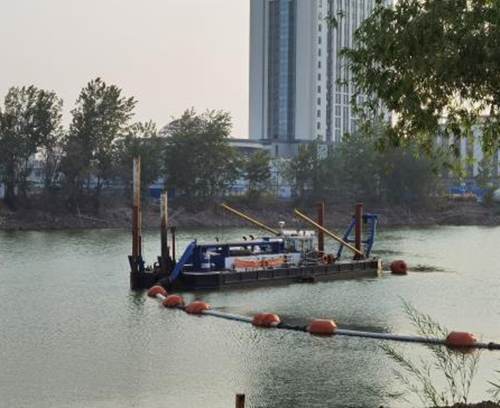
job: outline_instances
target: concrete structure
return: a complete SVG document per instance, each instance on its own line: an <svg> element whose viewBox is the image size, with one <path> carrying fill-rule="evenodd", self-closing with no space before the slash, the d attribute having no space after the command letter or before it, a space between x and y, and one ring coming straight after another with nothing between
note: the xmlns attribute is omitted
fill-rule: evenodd
<svg viewBox="0 0 500 408"><path fill-rule="evenodd" d="M329 144L341 142L343 133L355 131L356 125L350 101L354 89L350 81L349 71L338 54L341 49L353 46L353 33L374 7L375 0L251 0L250 67L250 111L249 138L255 140L265 140L273 145L272 150L274 155L288 157L295 154L300 143L316 140ZM330 14L338 19L338 28L331 27L325 20ZM337 85L338 79L347 81L346 85Z"/></svg>
<svg viewBox="0 0 500 408"><path fill-rule="evenodd" d="M271 143L266 140L257 140L237 138L229 138L229 145L237 150L241 154L245 156L250 156L260 150L266 150L271 154Z"/></svg>

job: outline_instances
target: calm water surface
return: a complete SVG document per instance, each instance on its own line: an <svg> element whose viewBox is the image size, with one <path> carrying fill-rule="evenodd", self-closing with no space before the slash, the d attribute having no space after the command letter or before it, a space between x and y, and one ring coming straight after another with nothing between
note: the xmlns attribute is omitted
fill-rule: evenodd
<svg viewBox="0 0 500 408"><path fill-rule="evenodd" d="M178 311L167 311L143 294L129 291L127 255L130 251L130 233L125 231L94 230L82 232L0 232L0 407L233 407L235 393L246 393L249 407L270 407L379 406L381 402L366 390L388 386L392 391L399 390L391 372L393 365L380 349L378 341L352 338L320 338L288 331L256 329L249 325L207 317L193 317ZM398 278L387 273L378 278L208 293L200 295L216 309L250 316L265 311L277 313L286 321L305 324L315 318L332 318L342 327L399 333L415 333L401 308L403 298L451 329L472 331L486 340L500 342L500 228L466 227L440 227L420 229L391 229L379 234L376 252L387 260L401 258L425 271ZM487 380L492 380L493 370L500 369L500 353L484 352L472 399L486 399ZM144 237L147 260L152 260L159 247L158 232L147 232ZM211 240L222 231L203 230L180 234L180 248L195 236ZM420 345L399 345L405 353L414 358L427 355ZM237 237L254 232L249 230L227 230L224 238ZM385 406L402 406L389 400ZM195 294L187 293L188 300L195 298Z"/></svg>

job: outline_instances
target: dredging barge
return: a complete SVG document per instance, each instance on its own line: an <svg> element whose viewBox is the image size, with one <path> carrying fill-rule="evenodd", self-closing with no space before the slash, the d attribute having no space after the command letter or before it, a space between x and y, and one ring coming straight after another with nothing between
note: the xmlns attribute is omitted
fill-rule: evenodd
<svg viewBox="0 0 500 408"><path fill-rule="evenodd" d="M295 209L295 215L315 227L317 234L313 231L296 231L284 229L284 223L280 223L278 230L271 228L222 203L222 208L267 231L271 235L260 238L249 237L238 241L200 243L195 239L186 248L182 256L177 260L175 256L176 236L176 227L168 228L168 200L166 192L161 198L161 254L154 265L146 267L142 255L140 184L140 159L134 159L134 197L132 254L129 259L131 269L130 278L131 289L148 289L153 286L160 285L166 289L185 290L212 290L237 287L260 286L291 282L312 282L325 280L377 276L382 268L381 258L370 256L375 240L378 216L369 214L363 214L362 204L358 204L350 225L342 239L324 228L324 204L318 204L318 218L317 223ZM326 254L324 247L325 234L341 243L336 254ZM353 252L354 258L342 260L342 255L345 250ZM168 245L170 230L172 247ZM354 240L349 239L354 230ZM363 238L363 228L366 232Z"/></svg>

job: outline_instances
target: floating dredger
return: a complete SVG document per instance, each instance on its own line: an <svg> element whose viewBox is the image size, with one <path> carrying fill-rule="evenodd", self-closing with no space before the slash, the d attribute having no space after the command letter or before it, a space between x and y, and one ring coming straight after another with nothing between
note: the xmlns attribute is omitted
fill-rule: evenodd
<svg viewBox="0 0 500 408"><path fill-rule="evenodd" d="M177 260L175 256L176 236L176 227L168 228L168 201L166 192L161 199L161 254L154 266L146 267L142 256L141 231L140 170L140 159L134 159L133 249L129 261L131 269L130 278L132 289L147 289L155 285L160 285L167 289L189 290L216 289L290 282L311 282L322 280L379 275L383 264L380 258L370 256L374 243L378 219L376 215L364 214L362 204L358 204L350 225L342 238L324 228L324 204L318 205L318 218L317 222L295 209L295 215L313 226L316 231L286 230L282 222L275 230L246 215L222 203L223 209L266 231L269 236L238 241L218 242L199 242L195 239L186 247L182 256ZM340 243L337 253L329 254L325 252L324 243L325 234ZM345 249L354 254L352 258L341 259ZM168 245L170 230L172 247ZM349 238L354 230L354 239Z"/></svg>

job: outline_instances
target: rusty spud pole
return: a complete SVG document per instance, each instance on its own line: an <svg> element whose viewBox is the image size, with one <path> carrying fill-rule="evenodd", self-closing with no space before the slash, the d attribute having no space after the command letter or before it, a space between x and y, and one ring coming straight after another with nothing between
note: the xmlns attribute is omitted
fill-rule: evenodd
<svg viewBox="0 0 500 408"><path fill-rule="evenodd" d="M326 229L326 228L322 227L314 221L308 217L297 210L294 210L294 214L312 225L318 229L322 230L327 236L329 236L337 241L353 252L357 254L362 258L359 259L364 259L365 256L363 252L357 249L342 239Z"/></svg>
<svg viewBox="0 0 500 408"><path fill-rule="evenodd" d="M162 271L166 272L167 265L167 261L169 256L168 237L168 194L166 190L165 192L161 197L161 265Z"/></svg>
<svg viewBox="0 0 500 408"><path fill-rule="evenodd" d="M140 157L135 157L133 160L133 227L132 231L133 237L132 244L133 272L138 272L138 258L142 256L141 239L141 187L140 183L141 175L141 162Z"/></svg>

